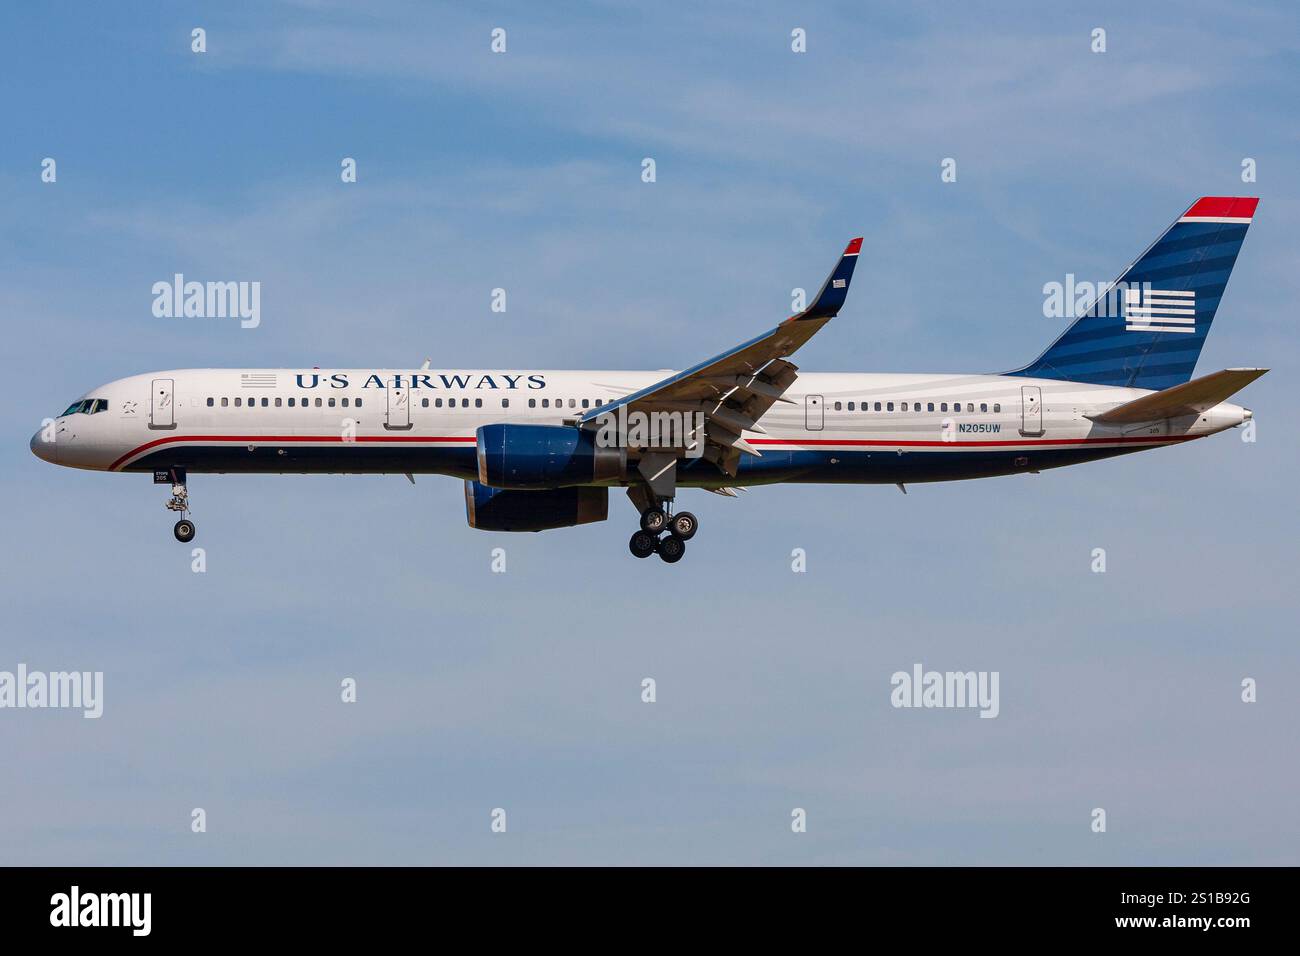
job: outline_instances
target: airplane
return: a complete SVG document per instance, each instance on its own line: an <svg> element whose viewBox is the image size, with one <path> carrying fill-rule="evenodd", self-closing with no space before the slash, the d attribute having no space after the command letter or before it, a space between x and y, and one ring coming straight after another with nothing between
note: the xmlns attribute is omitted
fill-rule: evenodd
<svg viewBox="0 0 1300 956"><path fill-rule="evenodd" d="M782 482L899 485L1031 473L1194 440L1248 422L1253 412L1225 401L1268 369L1233 368L1191 378L1259 199L1251 197L1202 197L1189 206L1033 363L1001 374L803 373L789 358L843 308L863 241L853 238L811 304L761 335L681 371L430 370L428 361L419 369L184 369L133 375L90 390L33 435L29 447L44 462L97 471L147 473L172 489L165 507L181 516L172 530L181 543L195 538L186 480L190 473L364 473L445 475L463 479L468 525L487 531L539 531L607 520L609 489L623 487L641 517L628 545L632 555L677 563L700 526L695 514L672 508L679 488L698 488L731 497L752 486Z"/></svg>

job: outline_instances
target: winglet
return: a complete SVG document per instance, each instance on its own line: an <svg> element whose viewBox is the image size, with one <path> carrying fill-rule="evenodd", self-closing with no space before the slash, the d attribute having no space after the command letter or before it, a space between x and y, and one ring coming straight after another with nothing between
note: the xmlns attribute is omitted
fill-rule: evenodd
<svg viewBox="0 0 1300 956"><path fill-rule="evenodd" d="M792 319L798 321L820 318L829 318L835 316L844 304L863 240L861 236L849 241L838 264L826 281L810 306Z"/></svg>

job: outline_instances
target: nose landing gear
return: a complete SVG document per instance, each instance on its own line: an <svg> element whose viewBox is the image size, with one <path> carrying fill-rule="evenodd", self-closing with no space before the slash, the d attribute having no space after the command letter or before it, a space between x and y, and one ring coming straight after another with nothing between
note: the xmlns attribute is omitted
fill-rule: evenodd
<svg viewBox="0 0 1300 956"><path fill-rule="evenodd" d="M169 472L155 474L155 482L159 484L159 478L171 482L171 497L165 504L166 508L181 515L181 519L176 522L173 529L175 538L182 543L187 543L195 538L196 530L194 522L187 517L189 511L188 494L184 470L174 469Z"/></svg>

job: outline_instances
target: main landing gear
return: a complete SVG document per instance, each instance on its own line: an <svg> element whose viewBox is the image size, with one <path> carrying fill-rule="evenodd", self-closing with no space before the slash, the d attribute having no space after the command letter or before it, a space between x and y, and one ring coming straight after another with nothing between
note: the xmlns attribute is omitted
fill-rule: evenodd
<svg viewBox="0 0 1300 956"><path fill-rule="evenodd" d="M642 512L640 522L642 529L633 534L629 542L629 549L636 558L646 558L655 553L666 563L676 563L684 556L687 542L695 535L698 529L698 520L691 512L681 512L671 515L660 507L651 505Z"/></svg>
<svg viewBox="0 0 1300 956"><path fill-rule="evenodd" d="M179 513L182 517L174 525L174 535L179 542L186 543L192 541L196 533L195 523L186 516L189 512L188 501L188 493L184 473L174 469L170 474L170 479L172 483L172 496L165 504L166 509Z"/></svg>

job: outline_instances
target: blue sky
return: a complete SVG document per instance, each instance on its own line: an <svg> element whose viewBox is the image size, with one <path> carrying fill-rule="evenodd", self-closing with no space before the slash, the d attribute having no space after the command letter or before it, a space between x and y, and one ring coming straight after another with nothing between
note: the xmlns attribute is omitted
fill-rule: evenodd
<svg viewBox="0 0 1300 956"><path fill-rule="evenodd" d="M1 711L0 863L1035 863L1294 864L1297 860L1296 464L1297 132L1300 26L1291 5L1103 4L1090 7L813 4L648 7L304 3L11 5L1 12L0 300L10 401L0 405L5 520L0 668L104 670L104 718L63 711ZM792 287L816 287L849 236L866 236L847 309L798 356L809 370L1001 371L1031 360L1061 327L1042 313L1044 282L1112 278L1198 195L1259 195L1262 200L1198 370L1265 364L1274 370L1244 393L1259 430L1062 471L952 485L758 489L737 500L683 497L703 525L682 565L633 561L624 549L635 512L617 497L608 523L539 535L490 536L465 527L460 482L431 478L195 476L190 488L208 572L196 575L148 478L51 469L26 449L39 422L97 383L152 369L206 365L644 368L682 367L756 334L787 314ZM1001 715L892 709L889 676L913 665L1001 672ZM262 325L154 319L151 284L173 275L262 282ZM489 833L491 808L507 809L508 833ZM508 573L490 573L491 548L507 548ZM790 833L791 808L808 810L808 833ZM358 183L340 183L342 157L358 160ZM358 680L358 703L338 701L343 677ZM492 28L507 29L508 53L489 53ZM1091 808L1107 808L1108 833L1090 832ZM190 833L191 808L207 810L208 833ZM193 27L207 29L208 53L189 52ZM1259 702L1239 701L1242 678L1258 680ZM508 289L508 312L489 311L492 288ZM58 160L58 183L40 182L42 158ZM807 30L808 53L790 52L792 28ZM1092 28L1107 29L1107 53L1090 52ZM791 573L791 549L807 551L808 573ZM1095 547L1107 549L1108 573L1090 573ZM658 702L641 703L642 678L657 680ZM640 182L642 158L656 159L657 183ZM1258 183L1241 183L1244 157L1257 161ZM957 160L957 182L939 181L944 157Z"/></svg>

